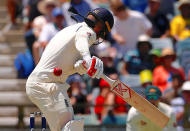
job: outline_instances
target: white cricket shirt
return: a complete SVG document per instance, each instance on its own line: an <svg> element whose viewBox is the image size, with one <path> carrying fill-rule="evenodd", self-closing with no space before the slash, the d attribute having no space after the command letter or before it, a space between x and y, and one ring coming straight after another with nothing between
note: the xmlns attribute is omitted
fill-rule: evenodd
<svg viewBox="0 0 190 131"><path fill-rule="evenodd" d="M56 34L50 41L44 51L40 60L38 64L30 76L29 79L31 78L32 81L47 82L65 82L68 76L76 72L75 68L74 70L74 65L78 60L83 58L87 56L89 57L90 55L89 47L96 41L96 33L90 28L88 26L84 21L83 23L79 23L65 28ZM61 69L62 69L62 74L59 76L55 76L53 72L54 68L56 68L57 67Z"/></svg>
<svg viewBox="0 0 190 131"><path fill-rule="evenodd" d="M147 118L143 115L137 110L133 107L129 110L127 118L127 124L126 131L177 131L175 126L176 122L175 114L172 111L171 107L168 105L164 103L160 102L159 101L158 109L170 118L169 121L167 125L164 129L162 129L157 126Z"/></svg>

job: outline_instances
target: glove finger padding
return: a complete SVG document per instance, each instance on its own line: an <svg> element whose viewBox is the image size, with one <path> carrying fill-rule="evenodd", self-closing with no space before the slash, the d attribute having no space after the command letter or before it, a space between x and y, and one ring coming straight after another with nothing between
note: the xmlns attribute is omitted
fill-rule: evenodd
<svg viewBox="0 0 190 131"><path fill-rule="evenodd" d="M92 59L96 59L95 67L94 67L96 70L95 74L91 77L93 78L97 78L96 77L100 70L99 71L100 67L100 61L97 57L93 56Z"/></svg>
<svg viewBox="0 0 190 131"><path fill-rule="evenodd" d="M96 59L96 63L95 68L97 70L94 76L98 79L99 79L103 71L103 67L102 69L103 65L103 62L99 59Z"/></svg>
<svg viewBox="0 0 190 131"><path fill-rule="evenodd" d="M96 77L98 80L100 78L103 72L103 62L101 61L99 62L101 63L99 69L100 69L97 74Z"/></svg>
<svg viewBox="0 0 190 131"><path fill-rule="evenodd" d="M88 72L89 76L93 77L91 78L95 78L99 79L103 72L103 62L98 58L94 56L93 56L91 60L90 69L89 67L87 74Z"/></svg>

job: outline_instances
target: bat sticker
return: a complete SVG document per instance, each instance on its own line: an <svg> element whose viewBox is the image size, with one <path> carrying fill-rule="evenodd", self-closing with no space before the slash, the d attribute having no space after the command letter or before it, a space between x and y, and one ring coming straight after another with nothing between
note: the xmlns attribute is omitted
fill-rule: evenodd
<svg viewBox="0 0 190 131"><path fill-rule="evenodd" d="M113 84L116 86L113 86L112 91L119 95L120 96L125 99L127 98L131 98L131 89L128 87L124 85L126 84L124 84L120 81L119 80L115 82L117 83Z"/></svg>

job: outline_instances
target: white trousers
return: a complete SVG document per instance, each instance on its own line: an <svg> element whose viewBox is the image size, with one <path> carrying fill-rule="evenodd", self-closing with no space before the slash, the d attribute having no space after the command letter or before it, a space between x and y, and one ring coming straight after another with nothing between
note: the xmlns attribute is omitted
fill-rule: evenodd
<svg viewBox="0 0 190 131"><path fill-rule="evenodd" d="M67 92L67 90L69 87L69 86L66 82L65 84L61 83L53 83L31 82L27 82L26 87L26 92L30 100L39 108L46 118L51 131L61 131L64 126L70 121L73 120L73 115L74 115L72 106L69 99Z"/></svg>

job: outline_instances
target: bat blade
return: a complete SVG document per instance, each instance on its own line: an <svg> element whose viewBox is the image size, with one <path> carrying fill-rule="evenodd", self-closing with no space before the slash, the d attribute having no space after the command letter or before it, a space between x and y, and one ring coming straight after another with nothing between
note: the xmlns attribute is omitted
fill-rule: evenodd
<svg viewBox="0 0 190 131"><path fill-rule="evenodd" d="M121 97L122 99L135 108L140 112L146 117L153 122L158 126L162 128L164 128L167 124L169 120L169 118L156 107L144 98L138 94L133 90L130 88L125 84L119 80L113 80L104 75L102 75L102 78L108 82L111 86L111 91L115 93L117 95Z"/></svg>

